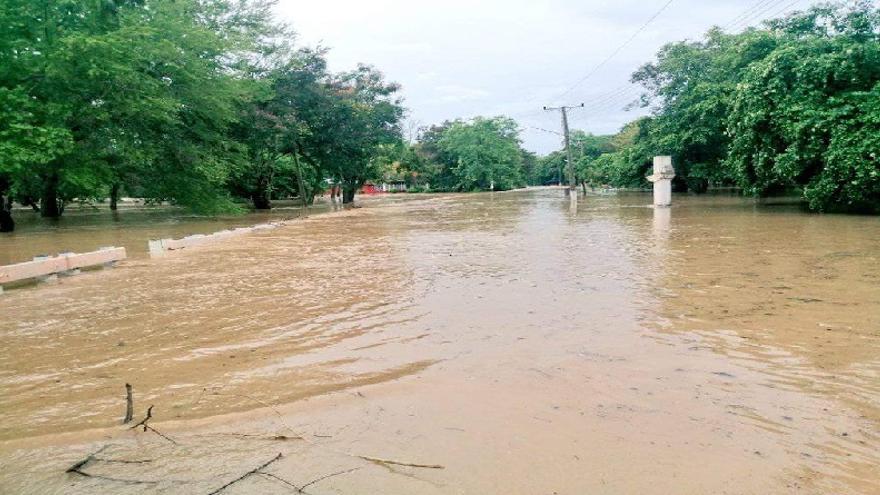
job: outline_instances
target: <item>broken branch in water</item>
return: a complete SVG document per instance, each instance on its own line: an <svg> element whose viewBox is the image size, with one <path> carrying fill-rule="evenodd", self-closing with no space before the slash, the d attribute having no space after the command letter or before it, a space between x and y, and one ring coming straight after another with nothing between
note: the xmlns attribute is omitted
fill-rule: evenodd
<svg viewBox="0 0 880 495"><path fill-rule="evenodd" d="M125 384L126 392L126 411L124 419L122 424L127 424L133 420L133 405L132 386L128 383Z"/></svg>
<svg viewBox="0 0 880 495"><path fill-rule="evenodd" d="M71 466L64 472L69 473L74 473L79 474L83 476L90 477L91 475L82 471L83 468L92 461L96 459L95 456L100 453L108 447L108 445L104 445L99 449Z"/></svg>
<svg viewBox="0 0 880 495"><path fill-rule="evenodd" d="M336 450L311 441L303 435L300 434L285 421L281 412L271 405L257 398L248 395L217 392L215 391L212 395L242 397L253 401L269 409L278 417L281 424L287 429L295 434L297 439L302 440L311 445L317 447L323 447L333 452L364 460L382 465L393 465L426 469L445 469L443 465L411 463L400 461L356 454L349 452Z"/></svg>
<svg viewBox="0 0 880 495"><path fill-rule="evenodd" d="M141 421L134 425L130 427L130 429L134 429L140 426L146 426L147 422L152 418L152 410L154 406L155 405L150 405L147 410L145 417Z"/></svg>
<svg viewBox="0 0 880 495"><path fill-rule="evenodd" d="M173 444L177 445L177 442L172 439L164 434L157 430L153 427L147 424L152 417L152 410L155 405L150 405L148 409L145 417L141 421L134 425L129 428L134 429L139 427L143 427L143 431L145 432L149 430L166 440Z"/></svg>
<svg viewBox="0 0 880 495"><path fill-rule="evenodd" d="M256 468L251 470L234 480L209 493L208 495L215 495L223 491L230 486L243 480L252 475L257 474L265 474L260 471L282 458L282 452L273 458Z"/></svg>
<svg viewBox="0 0 880 495"><path fill-rule="evenodd" d="M154 428L150 426L146 425L144 425L144 431L148 431L147 430L151 431L169 442L177 446L177 442L171 438L160 432Z"/></svg>
<svg viewBox="0 0 880 495"><path fill-rule="evenodd" d="M85 477L99 479L116 482L131 484L155 484L159 482L155 481L135 480L127 479L117 478L94 474L84 471L84 468L93 461L112 462L128 462L126 461L114 461L95 457L100 453L106 449L109 445L104 445L101 448L69 467L65 472L79 475ZM146 463L151 461L142 461Z"/></svg>

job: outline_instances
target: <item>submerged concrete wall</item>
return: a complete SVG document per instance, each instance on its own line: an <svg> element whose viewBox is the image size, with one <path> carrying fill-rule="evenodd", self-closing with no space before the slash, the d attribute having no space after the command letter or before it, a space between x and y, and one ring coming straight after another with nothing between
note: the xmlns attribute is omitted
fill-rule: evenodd
<svg viewBox="0 0 880 495"><path fill-rule="evenodd" d="M212 234L197 234L178 239L161 239L148 241L148 247L151 257L161 256L170 251L193 247L259 231L275 229L283 224L280 223L271 223L220 231Z"/></svg>
<svg viewBox="0 0 880 495"><path fill-rule="evenodd" d="M80 269L101 265L108 266L127 257L125 248L117 247L108 247L92 252L79 254L75 253L63 253L56 256L39 256L30 261L0 267L0 294L3 285L33 279L51 280L59 275L72 275L78 273Z"/></svg>

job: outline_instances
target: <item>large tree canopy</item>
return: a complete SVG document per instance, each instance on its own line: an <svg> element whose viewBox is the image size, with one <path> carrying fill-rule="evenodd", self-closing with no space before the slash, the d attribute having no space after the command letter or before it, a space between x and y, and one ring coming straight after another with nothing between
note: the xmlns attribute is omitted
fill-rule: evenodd
<svg viewBox="0 0 880 495"><path fill-rule="evenodd" d="M9 0L0 4L0 156L0 208L4 213L4 230L12 198L41 211L43 216L58 217L70 201L101 201L110 196L112 209L122 194L173 203L206 212L236 210L236 199L250 199L257 208L269 207L272 197L305 194L310 199L329 179L345 187L347 203L365 181L380 177L379 147L401 141L399 124L404 112L397 94L399 85L385 81L380 71L366 65L339 75L327 71L324 49L293 49L294 33L271 19L271 4L258 0L106 0Z"/></svg>
<svg viewBox="0 0 880 495"><path fill-rule="evenodd" d="M880 10L867 0L854 3L822 5L733 35L713 28L702 41L673 43L661 49L655 61L644 66L633 75L633 81L646 87L643 103L653 109L653 114L621 132L629 135L628 143L592 161L582 173L600 182L622 187L646 185L644 179L653 155L672 155L677 168L676 188L701 192L711 185L739 185L747 194L764 195L795 192L802 194L813 210L880 211L880 163L877 156L880 128Z"/></svg>
<svg viewBox="0 0 880 495"><path fill-rule="evenodd" d="M439 148L455 163L451 170L457 181L455 188L463 191L495 189L506 190L519 187L525 184L522 172L523 160L518 134L518 126L514 120L502 117L488 118L478 117L470 121L455 121L444 132L438 143Z"/></svg>

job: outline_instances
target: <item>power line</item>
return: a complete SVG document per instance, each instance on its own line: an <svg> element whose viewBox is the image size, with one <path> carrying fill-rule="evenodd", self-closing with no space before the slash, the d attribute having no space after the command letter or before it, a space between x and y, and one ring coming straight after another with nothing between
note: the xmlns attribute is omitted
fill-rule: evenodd
<svg viewBox="0 0 880 495"><path fill-rule="evenodd" d="M673 0L669 0L643 25L626 41L620 46L608 57L595 67L585 76L556 98L557 100L568 94L585 81L597 73L599 69L609 62L627 46L671 5ZM595 101L586 107L589 108L608 99L614 99L617 95L612 93L620 93L624 94L633 90L633 86L621 86L600 97L599 102ZM777 1L775 0L760 0L733 19L727 25L743 17L757 7L768 2ZM537 112L524 112L522 113L513 115L514 118L535 115ZM539 96L535 95L525 101L529 102L536 100Z"/></svg>
<svg viewBox="0 0 880 495"><path fill-rule="evenodd" d="M743 27L764 16L775 8L785 5L770 16L777 17L804 0L795 0L786 4L786 0L758 0L723 26L724 31L736 26ZM595 100L583 107L593 113L602 113L618 105L623 105L627 99L631 99L629 103L633 103L636 95L640 90L639 86L629 85L624 85L598 96ZM615 57L664 12L668 9L674 0L669 0L653 15L629 38L583 77L556 98L558 100L569 94L591 77ZM537 115L538 111L532 111L521 114L523 116ZM547 129L534 128L543 131ZM537 99L534 96L531 100ZM584 117L583 122L587 123Z"/></svg>
<svg viewBox="0 0 880 495"><path fill-rule="evenodd" d="M630 84L626 84L618 87L612 90L601 93L584 106L588 109L599 106L610 101L618 100L620 98L625 98L635 91L638 91L638 87ZM509 115L512 118L521 118L534 116L544 113L540 110L532 110Z"/></svg>
<svg viewBox="0 0 880 495"><path fill-rule="evenodd" d="M744 19L738 22L734 26L738 29L744 28L750 25L754 21L759 19L767 13L773 9L779 6L785 2L785 0L774 0L769 3L758 10L751 15Z"/></svg>
<svg viewBox="0 0 880 495"><path fill-rule="evenodd" d="M669 0L653 15L629 38L625 42L619 46L606 58L568 89L554 99L558 101L569 94L580 85L598 72L603 67L615 57L634 40L642 32L667 9L672 4L674 0Z"/></svg>
<svg viewBox="0 0 880 495"><path fill-rule="evenodd" d="M560 133L555 131L549 130L539 127L526 125L525 128L540 131L547 133L553 134L559 136L564 135Z"/></svg>
<svg viewBox="0 0 880 495"><path fill-rule="evenodd" d="M778 11L769 17L774 18L778 18L781 14L786 13L793 7L798 4L799 4L804 0L795 0L779 11Z"/></svg>
<svg viewBox="0 0 880 495"><path fill-rule="evenodd" d="M774 0L758 0L757 2L726 23L722 28L722 29L726 30L749 16L753 12L758 8L767 3Z"/></svg>
<svg viewBox="0 0 880 495"><path fill-rule="evenodd" d="M622 86L605 94L586 106L590 113L602 113L614 108L615 106L626 104L626 100L630 98L635 97L639 90L636 86L629 85L627 86ZM787 1L785 0L759 0L725 25L728 26L741 22L750 22L756 18ZM772 16L776 16L804 0L794 0L778 11Z"/></svg>
<svg viewBox="0 0 880 495"><path fill-rule="evenodd" d="M632 99L634 96L641 91L639 87L632 85L627 86L623 86L621 91L616 92L616 94L598 100L588 104L586 108L593 111L605 108L610 105L613 106L621 103L626 100Z"/></svg>

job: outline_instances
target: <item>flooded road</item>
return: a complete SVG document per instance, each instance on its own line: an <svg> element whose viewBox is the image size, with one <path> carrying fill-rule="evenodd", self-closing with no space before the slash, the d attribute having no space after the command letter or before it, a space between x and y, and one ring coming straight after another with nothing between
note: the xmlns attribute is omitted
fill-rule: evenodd
<svg viewBox="0 0 880 495"><path fill-rule="evenodd" d="M278 229L173 254L161 259L134 258L114 269L61 280L59 284L9 291L0 298L0 493L209 493L283 454L271 464L225 489L224 493L291 493L307 484L305 493L509 493L513 494L720 493L874 494L880 492L880 269L880 220L874 217L808 215L787 207L759 207L735 197L680 197L671 210L652 210L649 195L582 197L575 210L557 189L372 203L365 208L314 216ZM120 427L126 381L134 386L136 420L153 404L151 424L163 435ZM63 472L74 463L89 458L80 474Z"/></svg>

